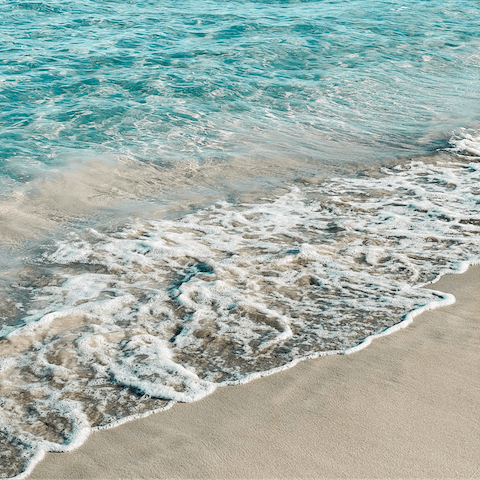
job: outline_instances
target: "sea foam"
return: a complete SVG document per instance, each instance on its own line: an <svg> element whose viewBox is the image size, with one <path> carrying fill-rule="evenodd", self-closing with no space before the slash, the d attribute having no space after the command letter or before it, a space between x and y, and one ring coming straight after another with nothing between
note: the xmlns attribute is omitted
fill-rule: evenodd
<svg viewBox="0 0 480 480"><path fill-rule="evenodd" d="M222 385L241 383L291 366L302 359L338 353L350 353L366 346L373 338L406 326L419 311L454 302L453 296L424 287L444 274L459 272L480 260L480 164L473 154L479 143L470 133L453 145L457 153L441 153L423 161L415 160L350 177L334 178L322 182L302 181L289 185L287 193L252 203L220 202L175 220L137 221L114 231L93 230L69 235L44 253L28 273L29 282L17 286L23 297L24 327L4 326L0 361L2 477L25 476L46 451L66 451L81 444L92 429L107 428L131 419L170 407L176 402L195 402Z"/></svg>

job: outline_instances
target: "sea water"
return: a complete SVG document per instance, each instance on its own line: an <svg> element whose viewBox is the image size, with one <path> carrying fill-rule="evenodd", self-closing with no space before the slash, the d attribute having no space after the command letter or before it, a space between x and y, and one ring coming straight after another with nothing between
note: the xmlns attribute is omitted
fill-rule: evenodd
<svg viewBox="0 0 480 480"><path fill-rule="evenodd" d="M2 1L1 6L0 103L0 478L26 476L47 451L68 451L82 444L92 430L112 427L127 420L204 397L222 385L238 384L290 367L302 359L359 350L376 337L406 326L420 311L454 302L453 296L427 288L442 274L460 272L480 259L480 14L477 2L469 0L429 1L220 1Z"/></svg>

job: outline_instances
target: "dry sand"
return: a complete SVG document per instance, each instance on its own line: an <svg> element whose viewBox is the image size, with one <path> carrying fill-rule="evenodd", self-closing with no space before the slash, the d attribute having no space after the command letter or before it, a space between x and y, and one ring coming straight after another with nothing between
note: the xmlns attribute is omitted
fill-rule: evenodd
<svg viewBox="0 0 480 480"><path fill-rule="evenodd" d="M168 411L109 430L92 434L84 446L72 453L50 454L37 467L30 478L41 479L93 478L98 479L154 478L158 479L231 478L480 478L480 267L473 267L466 274L445 277L436 285L437 289L453 293L457 298L457 304L421 314L407 329L376 340L369 347L353 355L328 357L303 362L290 370L240 386L220 388L212 395L197 403L177 405Z"/></svg>

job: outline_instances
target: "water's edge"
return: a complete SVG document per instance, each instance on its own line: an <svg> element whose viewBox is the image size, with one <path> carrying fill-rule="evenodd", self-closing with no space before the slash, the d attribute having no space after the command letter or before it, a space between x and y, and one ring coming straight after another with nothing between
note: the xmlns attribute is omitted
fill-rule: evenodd
<svg viewBox="0 0 480 480"><path fill-rule="evenodd" d="M292 368L302 361L316 359L324 356L339 355L348 355L359 352L368 346L376 339L392 334L409 326L417 316L426 311L435 309L454 304L457 300L453 294L437 291L434 292L444 297L442 301L433 301L429 304L412 311L408 313L403 321L377 334L371 335L360 344L342 351L319 352L315 354L295 360L286 365L263 372L257 374L253 374L247 378L234 382L226 383L218 386L223 387L239 385ZM82 433L76 441L69 445L63 450L49 450L43 449L37 453L30 463L25 471L14 477L10 477L11 480L22 480L28 477L33 471L36 465L42 461L47 453L65 453L70 452L82 446L88 439L91 433L98 431L113 429L126 423L132 421L147 417L171 409L177 402L172 401L168 406L147 412L142 414L134 415L122 419L109 425L91 428ZM465 262L455 274L459 274L465 273L470 266L476 265L480 265L480 263L471 263ZM452 275L451 271L439 275L432 283L438 282L442 276L447 274Z"/></svg>

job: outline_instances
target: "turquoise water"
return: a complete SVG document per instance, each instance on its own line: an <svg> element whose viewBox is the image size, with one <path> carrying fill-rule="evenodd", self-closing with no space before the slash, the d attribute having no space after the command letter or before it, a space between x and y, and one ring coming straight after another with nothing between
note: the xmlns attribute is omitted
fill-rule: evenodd
<svg viewBox="0 0 480 480"><path fill-rule="evenodd" d="M480 9L476 1L204 1L187 2L68 1L4 1L0 3L0 379L0 479L27 475L47 451L68 451L82 444L92 430L110 427L185 402L196 401L221 386L237 384L290 367L302 359L337 353L351 353L370 344L371 339L404 327L421 311L454 302L454 297L427 288L444 273L459 272L480 260L480 162Z"/></svg>
<svg viewBox="0 0 480 480"><path fill-rule="evenodd" d="M240 156L292 156L316 164L346 162L357 156L362 163L422 153L443 145L455 129L480 125L479 64L480 47L478 2L472 1L366 1L252 2L218 1L185 2L65 1L37 2L3 1L1 7L2 63L0 73L1 103L0 174L21 182L84 158L122 155L157 163L195 159L202 162L214 157L225 161Z"/></svg>

